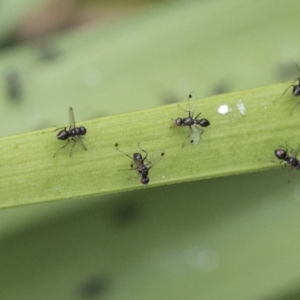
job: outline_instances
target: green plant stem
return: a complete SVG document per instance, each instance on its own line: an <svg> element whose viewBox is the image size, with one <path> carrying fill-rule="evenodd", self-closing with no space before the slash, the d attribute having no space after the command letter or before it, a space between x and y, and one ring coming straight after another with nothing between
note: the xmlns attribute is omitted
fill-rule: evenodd
<svg viewBox="0 0 300 300"><path fill-rule="evenodd" d="M53 159L53 154L64 144L55 138L56 133L50 128L44 134L40 131L0 139L0 153L2 158L0 183L2 196L0 207L6 207L91 196L189 181L274 168L279 166L270 160L277 160L273 153L276 147L288 141L289 145L294 146L300 142L298 118L299 110L294 110L294 115L290 116L290 111L295 103L295 98L288 93L273 104L273 102L287 85L279 84L263 88L215 96L200 100L198 107L202 117L210 120L211 125L205 129L199 144L193 146L187 142L182 149L182 143L189 132L188 128L172 126L172 119L187 115L176 104L115 116L106 117L77 124L86 126L88 132L84 140L89 151L83 151L78 145L74 148L72 157L69 156L71 145L63 149ZM118 170L129 168L130 160L114 148L116 141L124 152L131 153L139 151L138 143L151 154L155 149L165 149L166 155L149 171L150 183L146 186L141 184L139 180L128 177L137 176L135 171ZM227 104L232 110L223 116L216 111L221 104ZM245 105L246 111L244 116L236 107L240 101ZM80 118L80 112L75 112L75 117Z"/></svg>

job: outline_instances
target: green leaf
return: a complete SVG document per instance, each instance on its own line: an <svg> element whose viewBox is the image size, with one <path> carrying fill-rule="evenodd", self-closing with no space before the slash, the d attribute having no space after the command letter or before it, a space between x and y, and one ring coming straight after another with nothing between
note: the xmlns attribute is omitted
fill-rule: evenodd
<svg viewBox="0 0 300 300"><path fill-rule="evenodd" d="M217 92L231 92L266 86L280 81L293 79L298 76L295 64L298 60L299 41L295 37L295 25L299 18L299 11L285 8L296 6L295 1L278 1L275 6L271 0L266 0L258 4L251 1L243 1L229 0L224 5L222 1L191 1L175 2L169 6L142 13L124 20L115 26L101 27L97 24L83 28L63 32L46 40L50 48L59 53L56 61L40 61L40 50L30 44L8 49L2 52L0 58L0 72L5 73L11 69L19 72L24 94L21 105L9 105L4 84L0 84L0 94L5 104L0 111L0 119L3 126L2 135L8 135L35 130L42 124L46 127L61 123L66 113L61 107L73 106L76 111L80 110L82 120L108 115L118 114L160 106L169 98L183 99L193 90L199 98L207 97ZM10 121L18 118L18 122Z"/></svg>
<svg viewBox="0 0 300 300"><path fill-rule="evenodd" d="M0 181L2 194L1 207L5 207L91 196L176 183L201 179L256 171L278 167L272 160L277 160L272 153L278 144L282 145L287 140L291 146L299 143L296 130L298 126L297 109L294 116L289 117L290 110L294 105L293 98L288 95L279 99L274 105L273 100L278 98L286 84L281 84L242 92L221 95L199 100L198 105L203 117L210 119L211 125L206 128L198 145L192 145L187 142L182 149L182 144L189 132L188 128L172 126L171 119L187 116L177 104L121 115L102 118L80 123L86 127L88 132L84 140L89 151L83 151L77 144L71 157L69 156L71 145L63 149L53 158L54 153L61 147L63 142L55 139L55 134L51 128L44 135L41 131L0 139L0 153L3 162ZM130 160L114 148L116 142L125 153L139 152L138 143L150 154L157 149L165 149L165 156L150 172L149 176L151 181L147 187L141 184L139 180L127 178L137 175L133 171L119 170L129 168ZM221 115L217 111L221 104L227 104L231 110L227 115ZM246 110L244 116L237 108L238 103L243 103ZM75 111L76 119L80 118L80 112ZM286 98L292 98L289 102Z"/></svg>
<svg viewBox="0 0 300 300"><path fill-rule="evenodd" d="M254 101L252 111L245 101L252 91L243 92L240 99L227 95L201 100L200 110L213 124L205 130L201 143L195 147L187 144L182 151L181 145L188 132L185 128L169 128L168 120L162 126L167 134L159 138L165 148L165 140L173 139L175 152L168 146L166 156L150 172L151 181L147 188L117 169L127 167L129 159L117 152L113 153L115 166L105 172L114 171L114 184L135 184L141 190L81 200L67 201L2 210L1 219L2 295L4 299L51 299L55 298L82 299L81 288L91 278L104 275L104 283L108 281L108 293L104 297L116 299L148 299L194 299L196 294L200 299L298 299L299 257L298 253L299 199L298 173L293 171L291 184L287 184L287 170L281 170L218 178L150 189L165 171L174 176L178 170L184 172L188 159L195 159L186 167L203 173L205 161L223 174L219 162L241 169L251 161L259 167L277 167L273 151L278 144L298 145L299 141L297 121L300 107L291 118L289 113L297 100L288 93L273 105L272 100L278 97L289 84L270 87ZM1 131L4 136L30 130L47 121L47 126L67 122L67 107L74 106L77 121L91 118L102 113L116 114L161 105L163 95L173 94L181 99L190 91L195 91L200 99L210 94L219 86L227 91L242 90L257 86L264 86L297 75L294 64L299 61L296 31L299 15L296 1L283 1L276 3L269 0L263 2L247 1L185 1L183 5L143 15L112 28L68 32L52 40L51 44L63 53L57 62L49 63L37 62L37 52L27 47L7 50L1 57L1 72L13 65L24 77L25 99L19 106L8 102L2 88ZM31 150L40 149L46 160L38 159L37 163L65 164L66 170L71 164L84 164L81 159L96 155L100 169L104 148L101 139L107 132L99 129L97 138L90 135L91 125L86 140L88 152L84 152L76 145L73 157L69 158L69 149L62 150L54 163L52 156L62 143L56 140L51 128L48 134L36 133ZM137 140L149 151L162 147L147 138L153 127L147 128L145 137L125 132L117 121L119 116L111 120L121 133L115 135L124 151L137 151ZM70 192L92 180L94 184L101 186L101 179L91 174L81 182L70 171L65 186ZM117 212L132 205L137 214L120 225ZM1 176L5 178L12 160L5 159L12 149L2 152ZM218 115L216 108L232 99L233 112L224 116ZM236 109L236 102L240 100L246 105L246 115L242 116ZM182 114L180 109L169 106L168 119ZM15 179L10 190L1 199L10 198L10 193L18 183ZM25 143L22 150L10 156L16 159L24 154ZM28 187L33 189L30 181L23 184L24 197ZM13 169L21 179L22 165ZM139 123L147 122L151 115L147 114ZM211 143L213 137L217 137L215 149ZM179 168L175 161L181 158L183 163ZM231 137L236 129L240 139ZM92 85L82 84L92 77ZM223 132L230 141L220 138ZM114 144L107 143L111 152ZM103 126L104 119L96 124ZM22 200L19 196L13 205ZM255 129L256 121L261 125Z"/></svg>

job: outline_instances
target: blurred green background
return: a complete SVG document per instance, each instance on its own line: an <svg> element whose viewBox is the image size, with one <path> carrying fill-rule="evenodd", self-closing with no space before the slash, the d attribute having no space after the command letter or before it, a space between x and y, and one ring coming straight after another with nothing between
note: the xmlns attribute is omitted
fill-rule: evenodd
<svg viewBox="0 0 300 300"><path fill-rule="evenodd" d="M288 184L285 170L273 171L221 178L107 196L9 209L0 211L0 299L199 299L300 299L300 233L300 195L299 175L292 172L292 182ZM299 77L294 63L299 63L300 40L297 35L299 20L298 2L294 0L277 1L265 0L260 1L240 0L165 1L121 0L110 1L40 0L3 0L0 4L0 109L1 135L6 136L66 123L68 106L72 105L78 121L153 107L184 100L189 92L194 91L199 99L214 94L253 88ZM272 154L264 159L273 159Z"/></svg>

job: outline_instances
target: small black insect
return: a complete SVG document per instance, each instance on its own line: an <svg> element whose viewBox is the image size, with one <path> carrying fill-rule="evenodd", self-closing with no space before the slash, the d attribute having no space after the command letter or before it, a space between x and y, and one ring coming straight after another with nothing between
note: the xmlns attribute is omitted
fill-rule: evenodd
<svg viewBox="0 0 300 300"><path fill-rule="evenodd" d="M129 171L130 170L136 170L141 178L141 180L140 180L142 184L148 184L150 180L148 176L149 172L150 169L164 156L165 152L164 150L159 150L155 151L152 157L153 158L151 162L147 160L148 156L148 152L147 152L140 147L140 144L138 144L140 150L146 154L144 157L139 153L135 153L131 156L124 152L118 148L118 143L116 143L115 146L117 150L121 152L132 160Z"/></svg>
<svg viewBox="0 0 300 300"><path fill-rule="evenodd" d="M281 146L278 146L282 148L276 149L274 151L275 156L281 161L278 163L286 162L286 163L290 168L290 169L289 173L293 167L298 170L300 169L300 163L298 159L297 160L297 156L299 153L300 149L300 145L295 149L290 148L290 150L288 153L288 148L285 148ZM289 175L288 182L290 182L290 173Z"/></svg>
<svg viewBox="0 0 300 300"><path fill-rule="evenodd" d="M85 135L87 133L87 129L86 128L82 126L80 127L76 127L75 125L75 121L73 109L71 106L69 109L69 118L70 126L66 127L57 134L56 138L60 140L67 140L67 143L63 146L57 150L53 157L54 158L59 151L64 148L69 144L69 143L71 139L74 143L72 147L70 152L70 156L72 156L72 151L77 141L86 152L87 149L81 137ZM59 130L60 128L56 129Z"/></svg>
<svg viewBox="0 0 300 300"><path fill-rule="evenodd" d="M203 119L198 119L199 115L200 116L201 112L199 113L194 117L194 113L193 112L196 104L194 94L192 93L188 95L189 105L189 109L184 111L188 112L188 117L182 118L179 117L175 119L174 125L179 126L188 126L190 130L191 133L186 137L182 145L182 149L183 148L185 143L188 138L190 138L190 142L194 144L197 144L204 130L200 127L206 127L210 125L210 123L207 119L201 118Z"/></svg>
<svg viewBox="0 0 300 300"><path fill-rule="evenodd" d="M288 91L290 87L293 87L293 95L295 96L299 96L300 94L300 77L299 77L294 80L294 83L296 82L296 84L290 84L292 85L288 86L281 96L277 99L272 102L275 102L284 95ZM293 111L296 107L296 106L300 104L300 100L299 102L297 102L295 106L292 109L290 113L291 115ZM300 70L298 65L296 63L296 67L298 70L300 74Z"/></svg>

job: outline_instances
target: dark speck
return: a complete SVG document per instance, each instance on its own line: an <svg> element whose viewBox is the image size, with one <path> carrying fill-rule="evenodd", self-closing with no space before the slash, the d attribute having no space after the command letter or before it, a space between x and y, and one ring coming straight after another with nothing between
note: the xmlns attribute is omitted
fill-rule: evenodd
<svg viewBox="0 0 300 300"><path fill-rule="evenodd" d="M22 97L22 86L20 76L18 72L14 70L9 70L11 71L6 72L4 76L4 78L6 82L7 90L7 94L10 100L20 100Z"/></svg>
<svg viewBox="0 0 300 300"><path fill-rule="evenodd" d="M292 79L297 76L299 76L299 75L295 69L295 62L292 62L288 63L280 63L278 64L278 68L279 80L287 80Z"/></svg>
<svg viewBox="0 0 300 300"><path fill-rule="evenodd" d="M230 92L230 90L229 85L223 82L219 82L221 83L216 84L212 90L212 95L222 94Z"/></svg>
<svg viewBox="0 0 300 300"><path fill-rule="evenodd" d="M163 104L170 104L175 103L180 101L180 97L174 94L167 94L169 95L165 95L163 98Z"/></svg>
<svg viewBox="0 0 300 300"><path fill-rule="evenodd" d="M106 293L107 293L109 286L108 280L104 277L97 276L95 277L89 278L89 279L83 282L80 286L79 292L81 299L97 299Z"/></svg>
<svg viewBox="0 0 300 300"><path fill-rule="evenodd" d="M118 226L122 226L127 225L137 220L139 211L138 206L134 203L127 203L115 208L114 215L114 219L115 219Z"/></svg>
<svg viewBox="0 0 300 300"><path fill-rule="evenodd" d="M60 54L60 52L49 42L45 40L39 40L36 44L40 52L40 58L45 61L52 61L57 59Z"/></svg>

